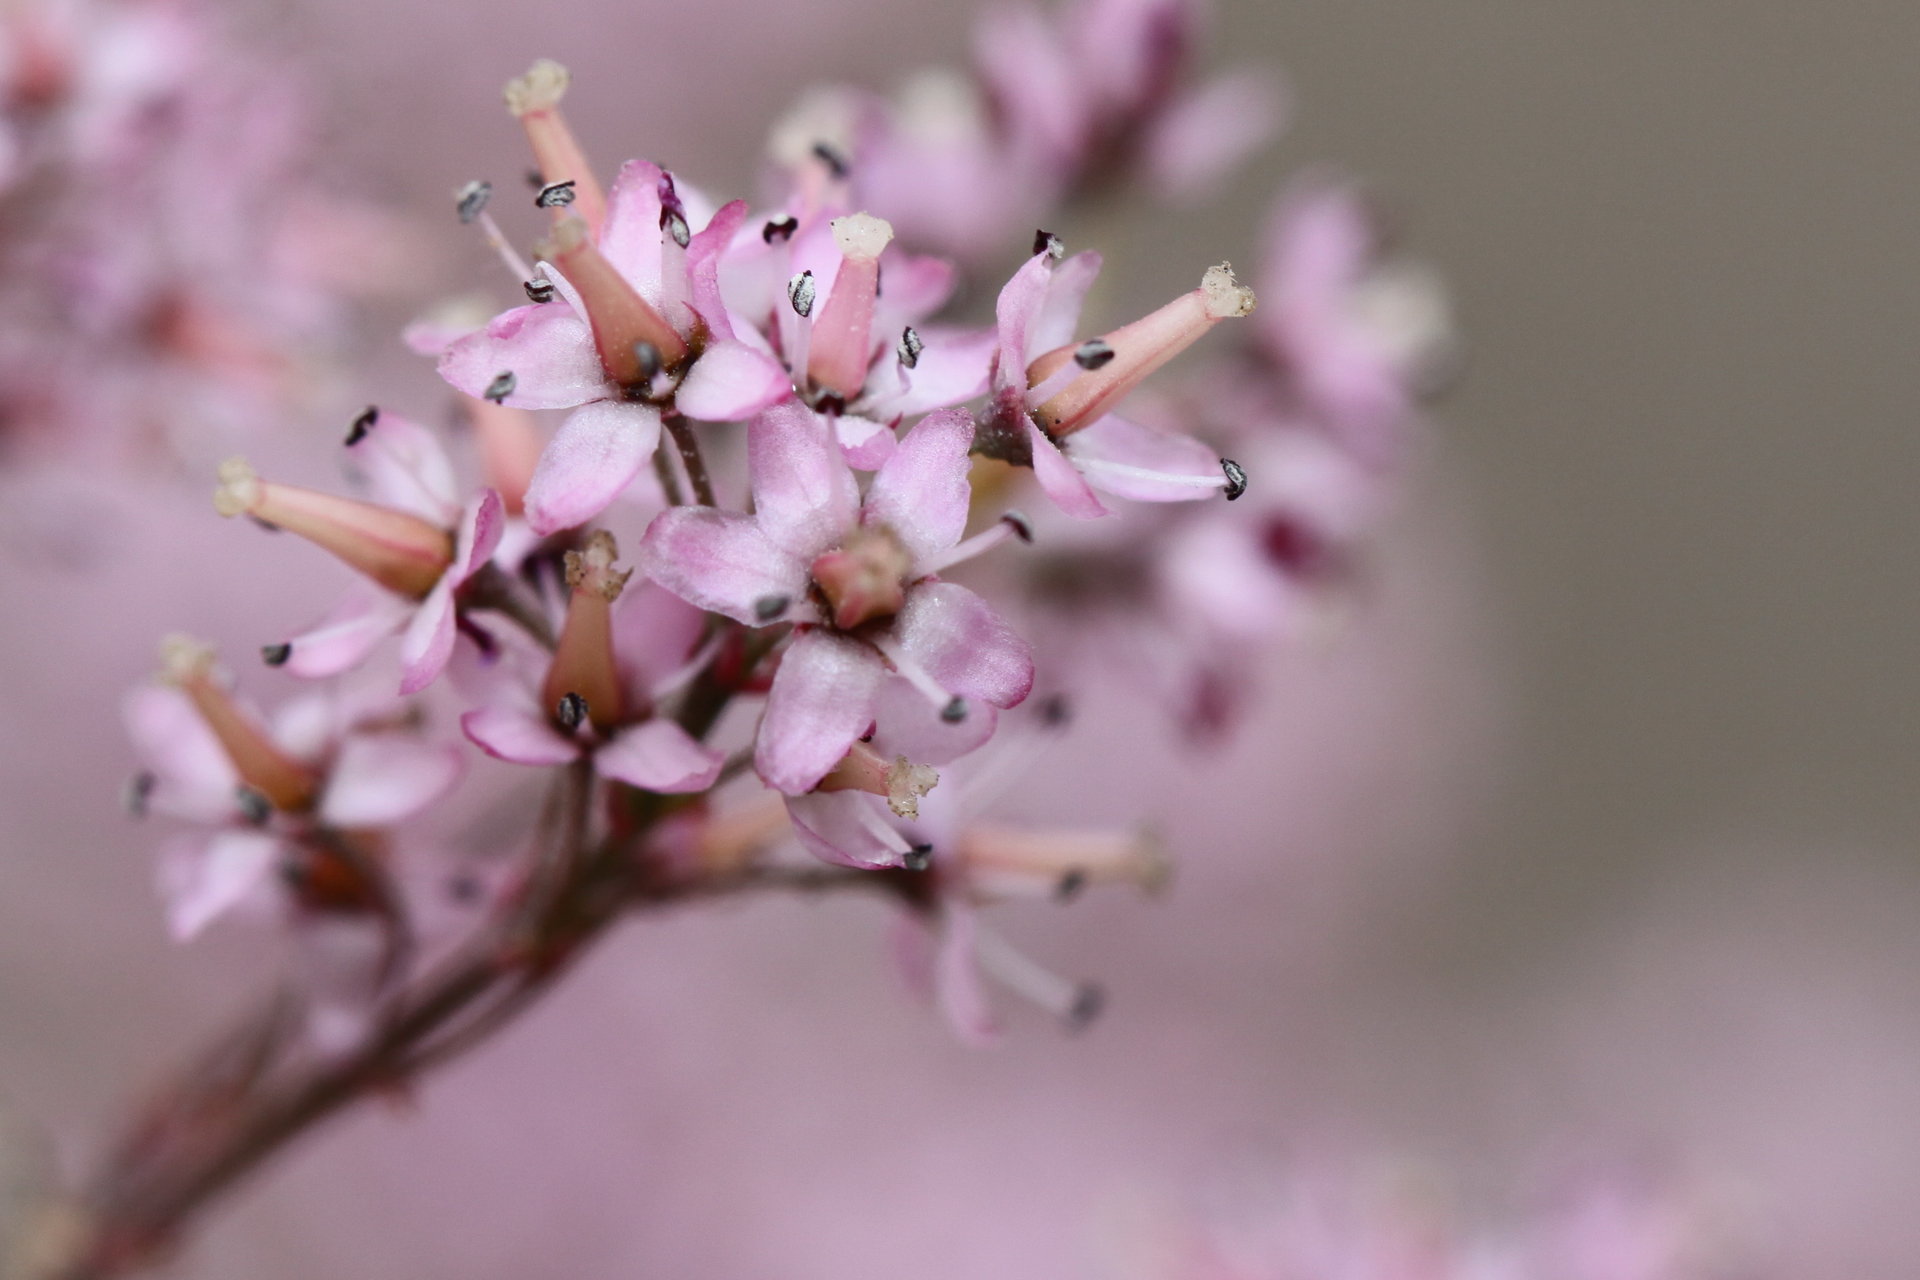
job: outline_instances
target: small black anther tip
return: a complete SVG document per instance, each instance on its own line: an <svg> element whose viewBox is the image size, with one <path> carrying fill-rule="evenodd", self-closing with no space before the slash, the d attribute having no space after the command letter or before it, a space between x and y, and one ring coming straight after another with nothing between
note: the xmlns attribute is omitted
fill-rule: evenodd
<svg viewBox="0 0 1920 1280"><path fill-rule="evenodd" d="M1064 242L1059 236L1045 229L1036 230L1031 253L1037 255L1045 252L1051 260L1058 262L1064 257Z"/></svg>
<svg viewBox="0 0 1920 1280"><path fill-rule="evenodd" d="M903 857L903 867L907 870L917 872L925 871L930 867L933 853L933 845L929 843L920 843L912 846Z"/></svg>
<svg viewBox="0 0 1920 1280"><path fill-rule="evenodd" d="M522 175L523 182L531 189L537 191L546 185L544 176L538 168L527 168Z"/></svg>
<svg viewBox="0 0 1920 1280"><path fill-rule="evenodd" d="M817 288L812 272L808 269L793 277L789 282L787 291L790 303L794 311L802 318L809 317L815 303Z"/></svg>
<svg viewBox="0 0 1920 1280"><path fill-rule="evenodd" d="M1232 459L1221 458L1221 466L1227 482L1224 495L1228 501L1235 501L1246 493L1248 486L1247 471Z"/></svg>
<svg viewBox="0 0 1920 1280"><path fill-rule="evenodd" d="M559 182L542 185L535 195L536 207L545 208L565 207L573 204L577 195L575 180L564 180Z"/></svg>
<svg viewBox="0 0 1920 1280"><path fill-rule="evenodd" d="M561 728L572 732L587 720L589 710L587 700L576 692L568 692L561 697L555 709L555 719Z"/></svg>
<svg viewBox="0 0 1920 1280"><path fill-rule="evenodd" d="M346 446L351 447L362 441L379 419L379 410L377 406L369 405L352 420L344 442Z"/></svg>
<svg viewBox="0 0 1920 1280"><path fill-rule="evenodd" d="M492 190L491 184L482 180L469 181L456 195L456 210L461 224L469 224L483 212L489 202Z"/></svg>
<svg viewBox="0 0 1920 1280"><path fill-rule="evenodd" d="M1066 1015L1067 1029L1073 1032L1083 1031L1095 1021L1105 1009L1107 998L1104 988L1094 983L1083 983L1078 988Z"/></svg>
<svg viewBox="0 0 1920 1280"><path fill-rule="evenodd" d="M966 719L969 713L969 708L964 698L954 695L940 711L940 717L943 722L951 724L961 723Z"/></svg>
<svg viewBox="0 0 1920 1280"><path fill-rule="evenodd" d="M758 598L754 604L754 612L758 621L764 624L779 618L786 612L791 599L785 595L769 595Z"/></svg>
<svg viewBox="0 0 1920 1280"><path fill-rule="evenodd" d="M1021 542L1030 545L1035 541L1034 528L1029 518L1019 511L1009 510L1000 517L1001 522L1007 525Z"/></svg>
<svg viewBox="0 0 1920 1280"><path fill-rule="evenodd" d="M642 379L650 383L660 372L664 363L662 354L656 346L643 340L635 343L633 347L633 353L637 362Z"/></svg>
<svg viewBox="0 0 1920 1280"><path fill-rule="evenodd" d="M823 141L814 143L812 154L827 166L832 176L837 179L847 178L850 169L849 161L836 148Z"/></svg>
<svg viewBox="0 0 1920 1280"><path fill-rule="evenodd" d="M847 407L845 398L837 393L826 393L818 396L813 403L816 411L822 414L837 417L845 413Z"/></svg>
<svg viewBox="0 0 1920 1280"><path fill-rule="evenodd" d="M289 660L293 651L293 646L287 642L262 646L261 651L262 658L266 665L273 667L279 667L285 665Z"/></svg>
<svg viewBox="0 0 1920 1280"><path fill-rule="evenodd" d="M1070 901L1079 895L1086 887L1088 880L1086 873L1079 869L1072 869L1063 875L1056 886L1054 895L1057 901L1064 902Z"/></svg>
<svg viewBox="0 0 1920 1280"><path fill-rule="evenodd" d="M1115 358L1116 352L1108 343L1101 339L1093 338L1084 343L1075 351L1074 358L1076 364L1084 370L1096 370L1111 362Z"/></svg>
<svg viewBox="0 0 1920 1280"><path fill-rule="evenodd" d="M552 301L556 295L556 287L548 280L540 278L522 282L525 292L530 301L536 304L544 304Z"/></svg>
<svg viewBox="0 0 1920 1280"><path fill-rule="evenodd" d="M1071 704L1065 695L1054 694L1045 698L1039 703L1038 710L1043 723L1046 727L1053 728L1062 727L1070 721L1072 713Z"/></svg>
<svg viewBox="0 0 1920 1280"><path fill-rule="evenodd" d="M913 327L908 326L903 331L898 348L898 355L901 362L908 369L915 368L924 349L924 341Z"/></svg>
<svg viewBox="0 0 1920 1280"><path fill-rule="evenodd" d="M235 799L244 819L254 825L264 824L271 816L272 806L267 797L257 790L243 784L235 788Z"/></svg>
<svg viewBox="0 0 1920 1280"><path fill-rule="evenodd" d="M137 818L146 816L149 798L159 783L157 776L150 771L142 771L128 780L123 796L123 802L128 813Z"/></svg>
<svg viewBox="0 0 1920 1280"><path fill-rule="evenodd" d="M517 386L517 376L510 371L503 371L493 378L483 392L483 398L496 403L503 403L505 398L511 395Z"/></svg>
<svg viewBox="0 0 1920 1280"><path fill-rule="evenodd" d="M662 209L660 217L660 229L670 235L680 248L686 248L690 242L690 228L684 216L670 206Z"/></svg>
<svg viewBox="0 0 1920 1280"><path fill-rule="evenodd" d="M769 220L764 226L762 232L763 242L769 244L790 239L798 227L798 219L791 215Z"/></svg>

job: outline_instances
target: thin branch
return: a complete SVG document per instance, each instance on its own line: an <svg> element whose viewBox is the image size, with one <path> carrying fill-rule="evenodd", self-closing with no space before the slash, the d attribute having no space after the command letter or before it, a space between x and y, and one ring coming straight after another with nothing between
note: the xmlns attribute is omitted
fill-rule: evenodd
<svg viewBox="0 0 1920 1280"><path fill-rule="evenodd" d="M688 420L678 413L663 414L664 424L674 442L698 503L710 507L718 505L708 470L698 441Z"/></svg>

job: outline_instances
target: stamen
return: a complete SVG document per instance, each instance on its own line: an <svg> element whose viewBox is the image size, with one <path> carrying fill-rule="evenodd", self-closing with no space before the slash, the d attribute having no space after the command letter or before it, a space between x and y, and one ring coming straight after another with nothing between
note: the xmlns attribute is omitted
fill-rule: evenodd
<svg viewBox="0 0 1920 1280"><path fill-rule="evenodd" d="M549 281L543 278L536 278L523 281L524 290L530 301L536 304L544 304L552 301L556 295L556 287Z"/></svg>
<svg viewBox="0 0 1920 1280"><path fill-rule="evenodd" d="M1208 269L1200 286L1143 318L1105 335L1101 343L1115 354L1069 380L1064 387L1053 391L1053 376L1092 344L1058 348L1039 357L1028 368L1028 387L1051 391L1032 412L1039 425L1058 439L1102 417L1143 380L1223 319L1246 316L1254 309L1254 292L1237 283L1228 265Z"/></svg>
<svg viewBox="0 0 1920 1280"><path fill-rule="evenodd" d="M787 294L791 307L795 314L802 318L810 318L817 294L817 289L813 275L809 269L791 277L787 287Z"/></svg>
<svg viewBox="0 0 1920 1280"><path fill-rule="evenodd" d="M813 144L811 152L828 170L834 180L845 180L850 172L850 163L840 151L826 141L818 141Z"/></svg>
<svg viewBox="0 0 1920 1280"><path fill-rule="evenodd" d="M982 969L1008 989L1058 1019L1071 1031L1081 1030L1095 1018L1104 1004L1104 993L1094 984L1073 982L1042 966L986 928L976 930L975 951Z"/></svg>
<svg viewBox="0 0 1920 1280"><path fill-rule="evenodd" d="M483 399L501 405L507 397L513 393L517 386L517 376L510 370L495 375L483 392Z"/></svg>
<svg viewBox="0 0 1920 1280"><path fill-rule="evenodd" d="M452 535L412 514L350 498L260 480L243 458L233 458L220 465L214 501L216 510L225 517L244 515L308 539L388 589L416 599L424 598L451 564L454 551Z"/></svg>
<svg viewBox="0 0 1920 1280"><path fill-rule="evenodd" d="M290 659L293 652L291 642L263 645L261 651L262 658L265 665L272 667L279 667L285 665Z"/></svg>
<svg viewBox="0 0 1920 1280"><path fill-rule="evenodd" d="M456 194L456 210L463 225L478 222L489 245L516 277L524 279L532 274L526 263L514 249L492 215L487 209L492 190L491 184L480 180L469 181Z"/></svg>
<svg viewBox="0 0 1920 1280"><path fill-rule="evenodd" d="M768 624L781 617L791 604L790 596L777 594L760 597L754 603L754 612L757 621L762 624Z"/></svg>
<svg viewBox="0 0 1920 1280"><path fill-rule="evenodd" d="M872 636L872 642L899 674L927 699L944 717L955 701L955 695L939 684L925 668L915 660L890 636Z"/></svg>
<svg viewBox="0 0 1920 1280"><path fill-rule="evenodd" d="M159 784L159 779L153 772L143 770L130 778L123 792L123 804L129 815L137 818L146 817L151 796Z"/></svg>
<svg viewBox="0 0 1920 1280"><path fill-rule="evenodd" d="M898 359L908 369L916 368L920 357L924 349L924 342L912 326L908 326L904 329L898 348Z"/></svg>
<svg viewBox="0 0 1920 1280"><path fill-rule="evenodd" d="M570 691L561 696L555 705L554 716L556 723L565 731L571 733L587 720L590 713L589 703L577 693Z"/></svg>
<svg viewBox="0 0 1920 1280"><path fill-rule="evenodd" d="M1056 264L1064 259L1065 245L1061 237L1044 229L1036 230L1031 251L1032 256L1044 253Z"/></svg>
<svg viewBox="0 0 1920 1280"><path fill-rule="evenodd" d="M930 842L911 845L903 859L903 868L908 871L921 872L927 870L931 865L934 847Z"/></svg>
<svg viewBox="0 0 1920 1280"><path fill-rule="evenodd" d="M1025 517L1016 512L1009 512L991 527L959 543L946 551L916 566L921 576L935 575L987 552L1014 537L1031 544L1033 536L1032 528Z"/></svg>
<svg viewBox="0 0 1920 1280"><path fill-rule="evenodd" d="M1042 830L979 823L962 831L955 852L971 887L985 896L1053 897L1094 885L1131 884L1151 895L1161 892L1170 880L1173 868L1161 842L1148 831Z"/></svg>
<svg viewBox="0 0 1920 1280"><path fill-rule="evenodd" d="M1111 346L1102 339L1094 338L1082 344L1074 353L1074 361L1081 369L1091 371L1102 367L1113 359L1116 354Z"/></svg>
<svg viewBox="0 0 1920 1280"><path fill-rule="evenodd" d="M493 401L467 398L465 402L468 417L475 434L482 474L487 484L499 494L506 514L517 516L523 514L525 497L544 447L544 437L531 413L525 410L505 406Z"/></svg>
<svg viewBox="0 0 1920 1280"><path fill-rule="evenodd" d="M484 211L491 197L491 184L483 180L468 181L456 194L456 209L459 220L463 225L470 224Z"/></svg>
<svg viewBox="0 0 1920 1280"><path fill-rule="evenodd" d="M586 310L602 365L611 381L622 387L640 387L648 380L634 354L636 342L650 343L669 366L677 365L687 356L687 343L665 318L633 288L589 239L587 224L576 218L568 218L559 223L553 237L554 260L577 291Z"/></svg>
<svg viewBox="0 0 1920 1280"><path fill-rule="evenodd" d="M1248 485L1248 477L1246 471L1237 462L1223 457L1220 461L1227 482L1225 496L1228 501L1236 501L1246 493Z"/></svg>
<svg viewBox="0 0 1920 1280"><path fill-rule="evenodd" d="M543 685L542 698L550 706L561 707L567 697L583 698L595 728L605 732L621 722L623 697L612 645L610 606L619 596L632 572L613 569L619 551L611 534L596 529L582 551L568 552L565 558L566 581L571 589L567 614Z"/></svg>
<svg viewBox="0 0 1920 1280"><path fill-rule="evenodd" d="M692 237L684 206L671 173L663 171L657 182L657 190L661 205L659 227L662 233L662 255L659 298L663 313L685 330L691 332L695 321L689 303L690 288L686 252Z"/></svg>
<svg viewBox="0 0 1920 1280"><path fill-rule="evenodd" d="M352 420L344 442L348 448L359 444L378 421L379 413L377 406L370 405Z"/></svg>
<svg viewBox="0 0 1920 1280"><path fill-rule="evenodd" d="M576 200L577 190L576 182L570 179L543 185L536 194L535 201L536 207L549 209L564 208L573 204Z"/></svg>
<svg viewBox="0 0 1920 1280"><path fill-rule="evenodd" d="M962 696L954 695L941 710L940 717L943 722L951 724L957 724L965 721L969 713L969 708L966 701Z"/></svg>
<svg viewBox="0 0 1920 1280"><path fill-rule="evenodd" d="M825 552L812 562L809 573L828 604L833 625L848 631L869 621L895 615L903 605L906 579L913 568L911 557L897 539L886 529L855 529L836 550Z"/></svg>
<svg viewBox="0 0 1920 1280"><path fill-rule="evenodd" d="M1153 481L1157 483L1199 489L1228 488L1232 481L1231 472L1224 472L1219 476L1198 476L1182 473L1161 472L1153 469L1106 459L1075 457L1076 465L1089 476L1100 475Z"/></svg>
<svg viewBox="0 0 1920 1280"><path fill-rule="evenodd" d="M234 799L241 811L243 820L254 826L262 826L271 818L273 811L273 804L267 797L253 787L242 784L235 788Z"/></svg>
<svg viewBox="0 0 1920 1280"><path fill-rule="evenodd" d="M319 789L319 779L311 768L287 755L256 720L238 706L215 677L213 650L185 636L172 636L163 641L161 652L162 679L180 690L191 701L202 720L218 740L244 786L283 812L304 812L312 807Z"/></svg>
<svg viewBox="0 0 1920 1280"><path fill-rule="evenodd" d="M787 215L780 218L770 220L764 225L762 233L764 243L770 244L789 241L798 228L798 219L791 215Z"/></svg>
<svg viewBox="0 0 1920 1280"><path fill-rule="evenodd" d="M504 94L509 110L520 119L536 159L544 185L551 186L570 181L575 184L575 209L597 240L606 212L606 198L558 106L570 83L569 71L556 62L541 58L524 74L507 83Z"/></svg>
<svg viewBox="0 0 1920 1280"><path fill-rule="evenodd" d="M843 259L829 296L818 318L807 373L814 385L853 401L861 392L872 356L871 326L878 293L879 258L893 238L893 228L885 220L863 213L835 219L829 225Z"/></svg>

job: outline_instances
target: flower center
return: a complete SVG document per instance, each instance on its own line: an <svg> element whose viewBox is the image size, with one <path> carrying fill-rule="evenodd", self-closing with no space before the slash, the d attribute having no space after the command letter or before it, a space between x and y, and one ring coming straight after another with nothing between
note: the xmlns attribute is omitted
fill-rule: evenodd
<svg viewBox="0 0 1920 1280"><path fill-rule="evenodd" d="M873 620L893 617L903 605L907 577L912 569L912 558L892 532L884 528L859 529L852 533L840 547L815 558L810 570L812 580L826 601L834 627L847 631Z"/></svg>

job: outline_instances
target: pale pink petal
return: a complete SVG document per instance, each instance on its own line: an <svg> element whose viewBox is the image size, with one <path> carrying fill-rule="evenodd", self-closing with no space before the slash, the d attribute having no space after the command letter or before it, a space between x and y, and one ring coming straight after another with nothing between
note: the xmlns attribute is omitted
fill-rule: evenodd
<svg viewBox="0 0 1920 1280"><path fill-rule="evenodd" d="M1028 335L1024 358L1027 364L1042 354L1074 342L1084 303L1102 268L1103 258L1098 251L1084 251L1065 258L1053 271L1044 301Z"/></svg>
<svg viewBox="0 0 1920 1280"><path fill-rule="evenodd" d="M147 799L148 809L195 821L220 822L235 813L235 790L239 778L223 748L184 694L172 688L146 684L132 691L124 701L124 721L137 755L154 774L155 784Z"/></svg>
<svg viewBox="0 0 1920 1280"><path fill-rule="evenodd" d="M902 866L905 840L896 834L884 839L883 834L891 831L881 799L861 792L843 791L786 797L787 812L796 835L807 852L829 864L865 869Z"/></svg>
<svg viewBox="0 0 1920 1280"><path fill-rule="evenodd" d="M480 330L449 345L439 361L439 373L450 384L469 395L483 398L502 374L513 374L513 389L500 400L508 406L532 409L570 408L607 394L607 380L588 325L566 303L557 302L514 308L500 314Z"/></svg>
<svg viewBox="0 0 1920 1280"><path fill-rule="evenodd" d="M977 929L972 908L950 897L942 903L940 934L934 970L934 984L938 1002L949 1024L965 1043L977 1046L991 1045L998 1037L1000 1027L991 1010L976 956Z"/></svg>
<svg viewBox="0 0 1920 1280"><path fill-rule="evenodd" d="M862 512L863 523L888 527L901 541L917 564L954 545L964 533L969 513L970 491L970 452L975 432L973 418L963 410L947 410L928 416L910 430L872 481Z"/></svg>
<svg viewBox="0 0 1920 1280"><path fill-rule="evenodd" d="M1274 74L1268 71L1246 69L1218 77L1162 112L1145 141L1145 163L1152 182L1161 198L1171 201L1188 201L1208 194L1277 132L1286 112L1286 98Z"/></svg>
<svg viewBox="0 0 1920 1280"><path fill-rule="evenodd" d="M1030 418L1026 417L1026 428L1032 455L1032 469L1043 492L1066 514L1077 519L1094 519L1110 514L1089 486L1086 480L1053 442Z"/></svg>
<svg viewBox="0 0 1920 1280"><path fill-rule="evenodd" d="M348 456L367 481L373 500L414 513L436 524L451 525L460 511L459 493L451 461L435 434L420 424L389 411L369 411L375 414L347 447Z"/></svg>
<svg viewBox="0 0 1920 1280"><path fill-rule="evenodd" d="M706 629L706 614L650 579L631 581L611 610L612 643L619 672L635 705L643 705L654 697L654 686L682 669L692 656Z"/></svg>
<svg viewBox="0 0 1920 1280"><path fill-rule="evenodd" d="M839 543L855 522L860 504L856 482L824 418L794 399L768 409L753 420L748 433L749 466L757 520L767 539L806 562Z"/></svg>
<svg viewBox="0 0 1920 1280"><path fill-rule="evenodd" d="M999 108L1026 153L1024 159L1069 167L1084 143L1087 120L1079 77L1053 26L1035 9L1024 6L987 10L975 24L976 64Z"/></svg>
<svg viewBox="0 0 1920 1280"><path fill-rule="evenodd" d="M720 290L719 273L722 257L732 245L747 217L746 201L736 200L720 208L706 226L691 237L687 250L687 262L690 298L694 310L706 324L712 337L724 341L734 340L736 333Z"/></svg>
<svg viewBox="0 0 1920 1280"><path fill-rule="evenodd" d="M898 442L892 427L865 417L844 414L835 416L833 423L836 436L842 455L849 466L860 470L873 471L884 465L894 452Z"/></svg>
<svg viewBox="0 0 1920 1280"><path fill-rule="evenodd" d="M543 717L515 708L496 706L476 709L463 714L460 723L468 738L489 755L514 763L545 766L567 763L579 757L582 749L574 740L563 735Z"/></svg>
<svg viewBox="0 0 1920 1280"><path fill-rule="evenodd" d="M403 628L413 608L411 602L372 587L358 585L342 597L339 603L319 624L287 641L289 653L281 669L304 678L315 679L336 676L360 664L384 638Z"/></svg>
<svg viewBox="0 0 1920 1280"><path fill-rule="evenodd" d="M719 341L708 347L693 364L675 395L676 406L686 416L712 422L743 421L793 394L792 382L784 366L770 356L738 341Z"/></svg>
<svg viewBox="0 0 1920 1280"><path fill-rule="evenodd" d="M643 790L666 794L688 794L706 790L713 785L727 757L725 752L703 745L672 720L652 719L622 730L593 753L597 772Z"/></svg>
<svg viewBox="0 0 1920 1280"><path fill-rule="evenodd" d="M903 678L894 675L884 683L876 701L874 747L887 757L903 755L917 764L942 765L974 751L991 739L997 726L998 711L991 702L979 701L970 704L967 716L952 722L941 714L945 706L935 704L926 693ZM923 811L930 802L922 800Z"/></svg>
<svg viewBox="0 0 1920 1280"><path fill-rule="evenodd" d="M795 796L811 790L871 726L876 695L885 672L879 655L866 644L817 628L804 628L786 653L775 676L757 738L755 764L762 779L776 789Z"/></svg>
<svg viewBox="0 0 1920 1280"><path fill-rule="evenodd" d="M603 400L585 404L567 418L543 451L525 497L526 519L535 531L544 535L579 526L599 515L632 482L657 448L661 427L659 412L648 404Z"/></svg>
<svg viewBox="0 0 1920 1280"><path fill-rule="evenodd" d="M402 330L402 340L408 349L419 355L437 357L455 342L477 331L479 327L470 321L445 319L437 316L427 316L409 323Z"/></svg>
<svg viewBox="0 0 1920 1280"><path fill-rule="evenodd" d="M959 404L986 393L998 339L992 330L963 330L943 329L921 332L923 347L915 367L904 372L905 388L886 398L874 407L888 417L909 416Z"/></svg>
<svg viewBox="0 0 1920 1280"><path fill-rule="evenodd" d="M459 752L451 746L429 744L397 735L351 735L343 740L329 770L326 788L319 805L319 815L326 823L344 828L380 827L403 821L431 805L449 791L460 776L464 762Z"/></svg>
<svg viewBox="0 0 1920 1280"><path fill-rule="evenodd" d="M1002 289L996 304L996 367L993 384L997 387L1018 385L1024 390L1026 383L1026 369L1036 351L1032 351L1032 335L1047 303L1054 265L1047 254L1038 252L1019 268Z"/></svg>
<svg viewBox="0 0 1920 1280"><path fill-rule="evenodd" d="M419 604L401 637L400 656L402 667L401 694L410 695L418 692L433 682L444 669L451 655L456 633L455 575L450 569Z"/></svg>
<svg viewBox="0 0 1920 1280"><path fill-rule="evenodd" d="M876 302L874 328L877 335L897 337L899 330L937 312L952 297L958 273L952 263L942 258L906 253L896 246L888 249L882 260L881 290Z"/></svg>
<svg viewBox="0 0 1920 1280"><path fill-rule="evenodd" d="M281 839L265 832L225 831L208 838L184 837L170 842L161 849L157 870L157 880L171 934L176 941L187 941L198 935L208 924L269 885L281 847Z"/></svg>
<svg viewBox="0 0 1920 1280"><path fill-rule="evenodd" d="M1227 480L1218 454L1190 436L1168 433L1110 414L1070 436L1063 447L1068 457L1094 487L1108 494L1143 502L1177 502L1216 498L1222 494Z"/></svg>
<svg viewBox="0 0 1920 1280"><path fill-rule="evenodd" d="M801 602L807 586L807 564L772 544L753 517L702 507L677 507L662 513L651 524L641 546L639 561L645 575L689 603L751 625L761 625L783 615L786 609Z"/></svg>
<svg viewBox="0 0 1920 1280"><path fill-rule="evenodd" d="M661 209L659 185L663 170L646 160L631 160L623 165L609 191L607 212L598 244L601 254L644 296L657 302L662 274Z"/></svg>
<svg viewBox="0 0 1920 1280"><path fill-rule="evenodd" d="M456 538L455 562L451 571L455 576L456 583L463 583L485 566L499 546L507 523L503 502L496 491L487 488L468 505L463 514Z"/></svg>
<svg viewBox="0 0 1920 1280"><path fill-rule="evenodd" d="M1031 648L977 594L953 583L927 583L911 589L893 628L899 644L943 689L967 699L1006 708L1019 704L1031 691L1034 672Z"/></svg>

